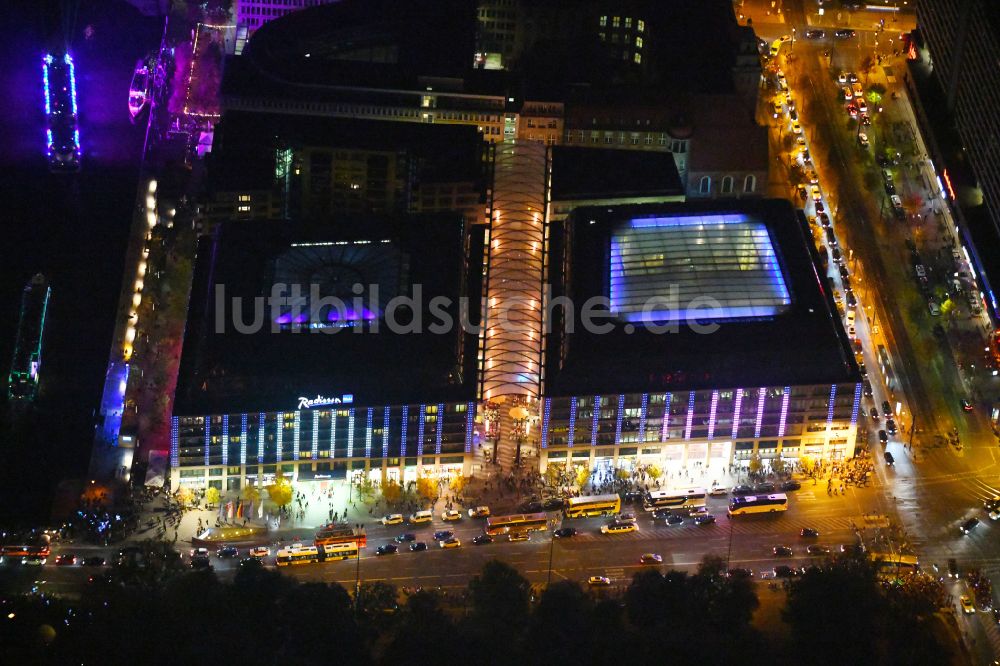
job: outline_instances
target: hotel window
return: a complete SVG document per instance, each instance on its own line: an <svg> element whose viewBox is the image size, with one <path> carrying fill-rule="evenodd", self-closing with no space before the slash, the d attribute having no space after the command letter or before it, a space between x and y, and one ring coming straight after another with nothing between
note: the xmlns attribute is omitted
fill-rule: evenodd
<svg viewBox="0 0 1000 666"><path fill-rule="evenodd" d="M250 206L248 205L242 205L238 207L238 211L241 212L249 212L250 210Z"/></svg>
<svg viewBox="0 0 1000 666"><path fill-rule="evenodd" d="M606 16L601 16L599 20L599 25L604 28L607 24L607 16L605 15Z"/></svg>
<svg viewBox="0 0 1000 666"><path fill-rule="evenodd" d="M700 179L699 186L699 194L706 194L710 193L711 187L711 178L708 176L704 176Z"/></svg>
<svg viewBox="0 0 1000 666"><path fill-rule="evenodd" d="M744 193L750 193L755 191L756 179L754 175L747 175L744 181L744 185L743 189Z"/></svg>
<svg viewBox="0 0 1000 666"><path fill-rule="evenodd" d="M620 17L616 16L615 15L612 19L612 26L616 28L620 27Z"/></svg>
<svg viewBox="0 0 1000 666"><path fill-rule="evenodd" d="M637 19L637 28L638 32L644 32L645 24L643 20L639 19L638 21Z"/></svg>
<svg viewBox="0 0 1000 666"><path fill-rule="evenodd" d="M636 37L635 42L636 48L641 49L643 46L643 41L642 37Z"/></svg>
<svg viewBox="0 0 1000 666"><path fill-rule="evenodd" d="M624 22L624 27L627 28L631 28L632 26L632 18L630 17L625 17Z"/></svg>
<svg viewBox="0 0 1000 666"><path fill-rule="evenodd" d="M733 178L727 175L722 179L721 192L724 194L731 194L733 191Z"/></svg>
<svg viewBox="0 0 1000 666"><path fill-rule="evenodd" d="M251 201L251 196L249 195L239 195L239 201L242 202L247 202Z"/></svg>
<svg viewBox="0 0 1000 666"><path fill-rule="evenodd" d="M641 54L635 52L634 57L634 62L637 64L641 64Z"/></svg>

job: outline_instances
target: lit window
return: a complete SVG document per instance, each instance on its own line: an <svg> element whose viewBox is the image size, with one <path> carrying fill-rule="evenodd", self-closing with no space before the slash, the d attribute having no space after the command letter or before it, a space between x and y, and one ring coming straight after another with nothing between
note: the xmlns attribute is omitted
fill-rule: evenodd
<svg viewBox="0 0 1000 666"><path fill-rule="evenodd" d="M639 53L635 53L634 56L634 62L637 64L641 64L641 54Z"/></svg>
<svg viewBox="0 0 1000 666"><path fill-rule="evenodd" d="M637 20L637 28L638 32L644 32L644 29L645 25L644 21L640 19L641 20Z"/></svg>
<svg viewBox="0 0 1000 666"><path fill-rule="evenodd" d="M250 195L239 195L239 201L242 202L249 202L251 199Z"/></svg>
<svg viewBox="0 0 1000 666"><path fill-rule="evenodd" d="M607 24L607 16L605 15L601 16L599 20L599 25L604 28Z"/></svg>
<svg viewBox="0 0 1000 666"><path fill-rule="evenodd" d="M627 16L624 20L624 27L627 28L631 28L632 26L632 18Z"/></svg>
<svg viewBox="0 0 1000 666"><path fill-rule="evenodd" d="M620 25L620 17L616 16L614 16L612 20L612 26L616 28L621 26Z"/></svg>
<svg viewBox="0 0 1000 666"><path fill-rule="evenodd" d="M238 211L241 212L249 212L250 210L250 206L248 205L242 205L238 207Z"/></svg>
<svg viewBox="0 0 1000 666"><path fill-rule="evenodd" d="M643 41L642 37L636 37L635 44L637 48L641 49L643 45Z"/></svg>
<svg viewBox="0 0 1000 666"><path fill-rule="evenodd" d="M706 194L710 193L711 187L711 178L708 176L703 176L700 181L699 186L699 194Z"/></svg>

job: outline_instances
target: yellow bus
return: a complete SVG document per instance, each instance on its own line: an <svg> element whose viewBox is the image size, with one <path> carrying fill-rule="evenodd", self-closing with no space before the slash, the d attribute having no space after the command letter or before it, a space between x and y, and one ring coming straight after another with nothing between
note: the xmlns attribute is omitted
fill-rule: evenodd
<svg viewBox="0 0 1000 666"><path fill-rule="evenodd" d="M343 560L355 558L359 555L359 546L353 543L344 543L340 544L329 544L323 546L323 561Z"/></svg>
<svg viewBox="0 0 1000 666"><path fill-rule="evenodd" d="M919 570L919 561L916 555L875 552L869 554L870 559L874 562L877 570L877 575L881 578L894 578L901 575L917 573Z"/></svg>
<svg viewBox="0 0 1000 666"><path fill-rule="evenodd" d="M492 536L514 532L544 531L548 529L547 516L543 511L538 513L490 517L487 522L485 529L486 533Z"/></svg>
<svg viewBox="0 0 1000 666"><path fill-rule="evenodd" d="M278 566L285 566L314 563L319 561L320 557L318 548L314 546L305 546L301 544L295 544L289 547L279 550L276 556L275 561Z"/></svg>
<svg viewBox="0 0 1000 666"><path fill-rule="evenodd" d="M564 511L567 518L571 518L618 514L621 509L621 497L617 494L608 494L593 496L575 497L569 499Z"/></svg>
<svg viewBox="0 0 1000 666"><path fill-rule="evenodd" d="M754 513L773 513L781 511L786 511L788 508L788 500L786 494L776 494L752 496L736 497L730 501L728 513L731 516Z"/></svg>

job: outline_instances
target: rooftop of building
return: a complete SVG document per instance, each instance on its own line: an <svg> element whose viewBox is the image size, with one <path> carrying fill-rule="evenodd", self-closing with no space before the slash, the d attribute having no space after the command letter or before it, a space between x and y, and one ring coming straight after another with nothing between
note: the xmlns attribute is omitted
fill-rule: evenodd
<svg viewBox="0 0 1000 666"><path fill-rule="evenodd" d="M679 196L684 194L685 190L677 171L673 156L665 152L640 151L563 146L554 146L551 153L552 174L551 189L551 198L556 201L591 199L608 199L643 196Z"/></svg>
<svg viewBox="0 0 1000 666"><path fill-rule="evenodd" d="M558 309L547 341L546 394L567 395L792 385L860 381L859 372L827 285L816 268L819 260L804 218L785 200L743 200L577 208L552 234L553 294L569 296L576 310L564 319ZM601 324L611 324L606 333L586 329L582 320L583 304L595 296L607 299ZM667 332L659 333L650 322L666 326ZM688 325L689 318L708 329ZM648 300L655 295L668 301Z"/></svg>
<svg viewBox="0 0 1000 666"><path fill-rule="evenodd" d="M481 293L481 256L466 257L461 215L454 214L371 216L342 221L336 228L309 230L286 224L259 222L224 223L200 241L176 395L175 413L181 415L294 409L299 397L353 394L355 404L407 404L474 399L477 335L465 333L458 325L459 298L467 296L477 303ZM270 297L274 285L285 285L286 296L299 284L300 293L270 309L262 299L259 315L254 300ZM456 325L431 329L442 318L429 304L435 296L449 299L444 309ZM234 298L242 298L242 321L259 324L242 333L234 323ZM391 299L409 296L417 303L411 306ZM356 283L365 286L361 297L353 288ZM484 244L472 242L473 253Z"/></svg>

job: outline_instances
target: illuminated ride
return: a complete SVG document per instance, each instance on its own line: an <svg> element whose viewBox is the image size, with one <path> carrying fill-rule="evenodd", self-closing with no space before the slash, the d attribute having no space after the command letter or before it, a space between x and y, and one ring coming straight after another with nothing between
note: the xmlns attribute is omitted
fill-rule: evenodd
<svg viewBox="0 0 1000 666"><path fill-rule="evenodd" d="M149 97L151 78L151 73L147 63L143 60L138 60L136 65L130 87L128 103L130 114L133 122L149 102Z"/></svg>
<svg viewBox="0 0 1000 666"><path fill-rule="evenodd" d="M46 149L50 172L74 172L80 169L81 150L77 111L77 94L75 76L75 66L71 55L67 53L60 56L49 53L43 59L43 79L46 120Z"/></svg>

